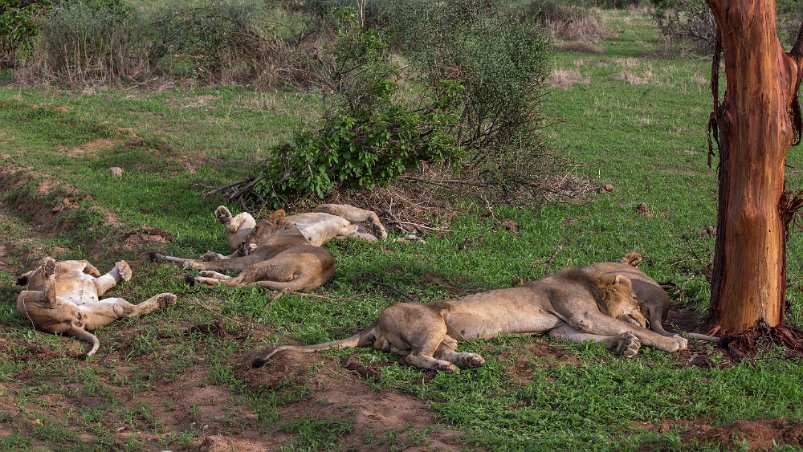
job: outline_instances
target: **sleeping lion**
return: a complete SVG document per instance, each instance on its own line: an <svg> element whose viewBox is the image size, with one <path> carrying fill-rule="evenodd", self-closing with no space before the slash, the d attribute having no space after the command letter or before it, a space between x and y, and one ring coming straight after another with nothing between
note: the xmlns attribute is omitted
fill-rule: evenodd
<svg viewBox="0 0 803 452"><path fill-rule="evenodd" d="M369 327L349 338L320 344L304 346L287 345L274 348L252 362L253 367L261 367L276 353L286 350L310 352L334 348L368 346L406 356L407 362L415 367L455 372L459 366L471 368L482 366L485 361L479 354L455 351L459 340L487 339L510 333L543 333L577 342L588 341L600 342L614 352L624 356L635 356L642 344L670 352L687 349L686 338L668 333L662 334L648 328L648 319L640 312L650 304L654 281L634 267L624 263L605 263L588 267L564 270L520 287L496 290L467 296L459 299L422 304L413 302L395 303L386 308ZM632 279L640 283L634 287Z"/></svg>

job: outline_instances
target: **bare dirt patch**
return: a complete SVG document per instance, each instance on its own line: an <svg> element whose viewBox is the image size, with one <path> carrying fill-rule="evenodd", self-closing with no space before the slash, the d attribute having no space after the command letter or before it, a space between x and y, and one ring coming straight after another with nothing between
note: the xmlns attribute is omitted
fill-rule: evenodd
<svg viewBox="0 0 803 452"><path fill-rule="evenodd" d="M790 419L771 419L741 420L722 426L713 425L710 419L697 419L690 421L665 421L657 423L643 422L634 422L633 427L654 431L665 432L673 429L678 430L685 443L711 443L718 444L725 450L732 450L741 449L744 445L750 450L773 450L782 445L803 446L803 421Z"/></svg>
<svg viewBox="0 0 803 452"><path fill-rule="evenodd" d="M310 395L299 402L279 409L283 419L307 416L319 419L346 419L353 422L353 431L338 442L344 448L370 447L375 450L377 445L365 445L365 438L381 438L395 434L398 438L392 445L382 445L379 449L392 447L405 449L418 448L425 450L458 450L464 447L459 440L460 433L439 427L432 415L420 401L412 396L390 391L374 391L358 378L347 373L329 358L290 351L286 351L276 355L263 369L252 369L242 366L234 372L252 389L270 390L283 385L303 386L309 389ZM421 430L434 430L425 435L424 444L420 444L413 436Z"/></svg>
<svg viewBox="0 0 803 452"><path fill-rule="evenodd" d="M97 157L97 153L107 151L113 149L123 143L120 140L107 138L98 138L78 146L72 148L66 151L66 155L73 157L83 156L87 158L93 158Z"/></svg>
<svg viewBox="0 0 803 452"><path fill-rule="evenodd" d="M143 227L133 231L129 232L123 235L120 242L119 247L124 250L130 250L143 247L155 243L168 243L172 240L172 236L169 232L157 228L147 227Z"/></svg>
<svg viewBox="0 0 803 452"><path fill-rule="evenodd" d="M33 171L29 168L19 167L8 167L0 171L0 188L6 193L12 193L8 203L9 207L19 211L28 213L44 232L58 232L64 228L59 216L60 213L77 207L82 198L75 187ZM13 194L25 184L35 178L41 178L36 189L35 196L31 197L27 193ZM60 199L54 203L53 198Z"/></svg>

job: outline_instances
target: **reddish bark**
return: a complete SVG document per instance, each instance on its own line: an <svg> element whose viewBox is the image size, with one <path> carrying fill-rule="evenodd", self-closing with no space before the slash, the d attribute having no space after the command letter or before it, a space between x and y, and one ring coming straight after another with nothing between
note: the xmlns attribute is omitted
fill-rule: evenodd
<svg viewBox="0 0 803 452"><path fill-rule="evenodd" d="M784 193L784 164L788 151L799 134L799 110L796 95L800 81L800 45L796 44L792 54L785 53L777 36L775 0L708 0L720 31L721 47L724 54L727 89L721 106L715 100L714 133L719 132L719 198L714 272L712 281L711 332L720 335L741 333L762 322L771 328L783 324L786 282L785 256L786 230L789 214L782 205L788 198ZM712 72L718 72L718 54ZM716 94L716 80L712 80L712 91Z"/></svg>

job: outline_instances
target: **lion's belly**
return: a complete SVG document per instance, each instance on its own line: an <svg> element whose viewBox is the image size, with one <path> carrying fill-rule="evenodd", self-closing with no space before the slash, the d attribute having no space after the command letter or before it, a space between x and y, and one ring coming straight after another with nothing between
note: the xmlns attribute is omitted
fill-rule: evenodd
<svg viewBox="0 0 803 452"><path fill-rule="evenodd" d="M88 303L94 302L98 300L96 287L91 276L82 273L74 274L62 275L56 277L56 294L60 299L69 301L78 306Z"/></svg>
<svg viewBox="0 0 803 452"><path fill-rule="evenodd" d="M516 333L536 333L548 331L556 326L561 321L557 317L545 310L531 292L521 288L512 288L493 291L469 296L449 303L452 307L443 314L450 336L456 339L487 339L495 337L501 334Z"/></svg>

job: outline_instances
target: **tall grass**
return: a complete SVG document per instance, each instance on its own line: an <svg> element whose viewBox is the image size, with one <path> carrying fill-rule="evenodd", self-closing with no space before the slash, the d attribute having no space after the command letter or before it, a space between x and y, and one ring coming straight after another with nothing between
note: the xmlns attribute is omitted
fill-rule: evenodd
<svg viewBox="0 0 803 452"><path fill-rule="evenodd" d="M303 26L288 36L266 22L269 14L263 3L255 0L238 1L234 0L208 1L197 4L163 5L152 8L131 9L82 1L65 3L54 8L40 19L40 33L33 46L32 55L15 74L16 80L24 84L53 84L75 87L94 85L112 85L144 82L150 79L177 78L190 78L201 83L252 83L261 88L275 88L287 83L301 83L305 80L302 48L304 41L297 36L304 36L306 31Z"/></svg>

